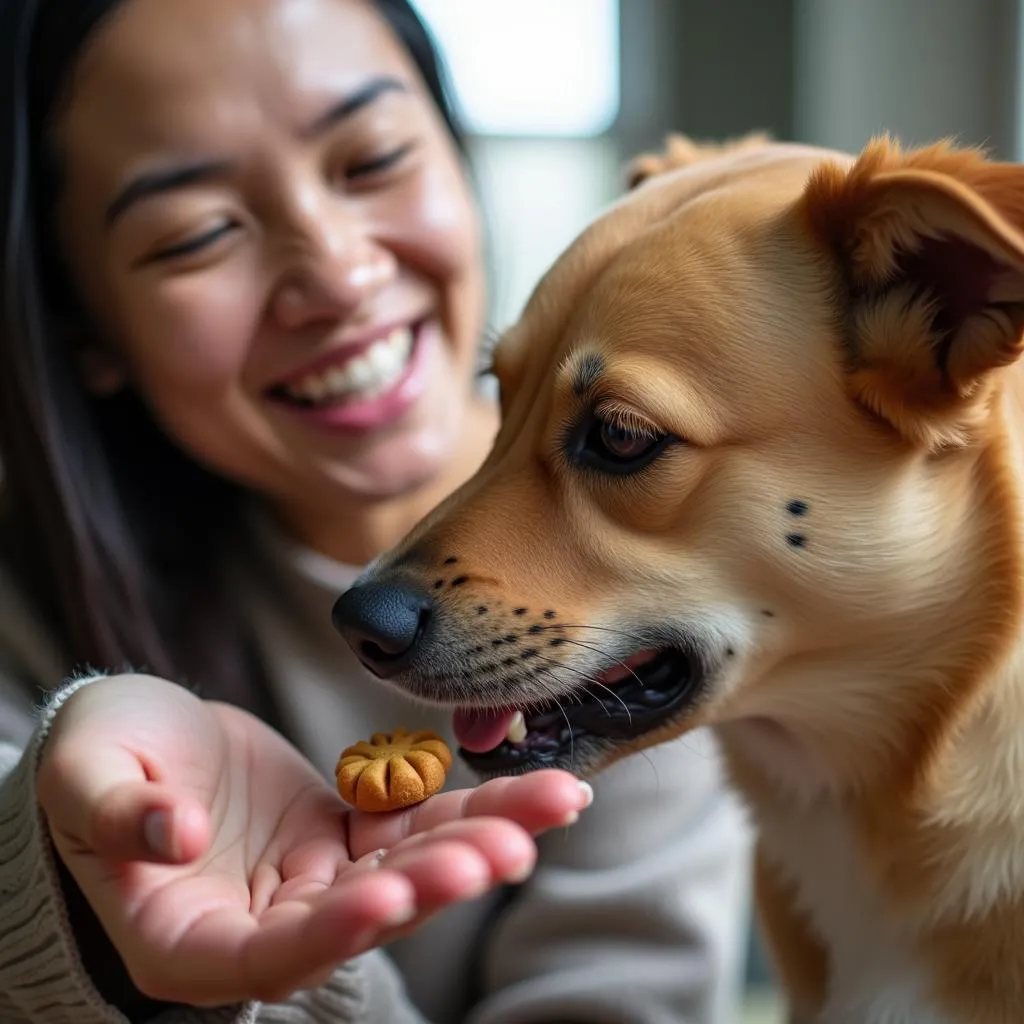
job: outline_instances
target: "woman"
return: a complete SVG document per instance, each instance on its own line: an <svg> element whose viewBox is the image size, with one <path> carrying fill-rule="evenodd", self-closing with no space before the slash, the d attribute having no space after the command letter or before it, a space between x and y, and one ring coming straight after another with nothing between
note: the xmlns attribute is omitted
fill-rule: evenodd
<svg viewBox="0 0 1024 1024"><path fill-rule="evenodd" d="M412 10L401 0L7 0L3 12L7 83L1 108L7 140L0 368L0 450L6 469L0 621L0 1015L5 1022L197 1020L492 1021L728 1019L744 925L745 837L711 754L696 741L668 746L600 777L595 805L567 830L590 800L590 790L557 771L441 795L410 814L376 817L342 811L329 775L341 746L401 722L451 733L440 712L408 705L363 674L330 626L330 605L365 565L478 466L493 438L497 412L472 386L484 299L478 224L432 48ZM458 767L450 787L473 785Z"/></svg>

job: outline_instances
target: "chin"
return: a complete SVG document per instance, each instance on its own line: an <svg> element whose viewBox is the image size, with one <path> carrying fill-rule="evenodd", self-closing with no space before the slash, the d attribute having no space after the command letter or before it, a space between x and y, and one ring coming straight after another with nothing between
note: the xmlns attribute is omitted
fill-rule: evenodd
<svg viewBox="0 0 1024 1024"><path fill-rule="evenodd" d="M334 494L330 500L355 501L362 503L382 502L404 498L430 487L441 479L455 458L454 446L425 445L419 440L393 439L356 465L349 463L331 473Z"/></svg>

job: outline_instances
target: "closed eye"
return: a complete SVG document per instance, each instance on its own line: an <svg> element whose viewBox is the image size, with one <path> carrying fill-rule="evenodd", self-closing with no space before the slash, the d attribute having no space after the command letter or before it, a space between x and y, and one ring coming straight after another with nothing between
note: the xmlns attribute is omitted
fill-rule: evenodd
<svg viewBox="0 0 1024 1024"><path fill-rule="evenodd" d="M365 178L392 168L403 160L414 149L414 143L409 143L365 162L349 167L346 171L346 177L350 179Z"/></svg>
<svg viewBox="0 0 1024 1024"><path fill-rule="evenodd" d="M195 254L209 247L222 238L236 230L239 226L234 222L225 222L206 232L149 254L141 259L138 264L140 266L152 263L170 260Z"/></svg>

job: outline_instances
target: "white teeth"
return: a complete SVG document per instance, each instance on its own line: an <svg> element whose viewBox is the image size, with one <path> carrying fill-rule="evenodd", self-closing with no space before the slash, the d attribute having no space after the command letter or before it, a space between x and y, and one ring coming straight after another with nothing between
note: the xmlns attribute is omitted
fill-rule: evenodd
<svg viewBox="0 0 1024 1024"><path fill-rule="evenodd" d="M506 737L507 740L514 745L521 745L525 740L528 733L523 713L516 710L509 724Z"/></svg>
<svg viewBox="0 0 1024 1024"><path fill-rule="evenodd" d="M290 397L316 404L326 404L341 397L355 395L368 398L384 393L398 381L404 372L412 349L413 335L410 326L392 330L390 335L375 342L358 356L349 360L341 366L334 367L320 374L310 375L284 390Z"/></svg>

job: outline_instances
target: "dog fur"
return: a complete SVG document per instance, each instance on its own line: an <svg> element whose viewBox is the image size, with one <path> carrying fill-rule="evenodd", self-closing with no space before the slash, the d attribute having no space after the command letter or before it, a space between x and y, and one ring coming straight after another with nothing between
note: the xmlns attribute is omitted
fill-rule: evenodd
<svg viewBox="0 0 1024 1024"><path fill-rule="evenodd" d="M759 913L795 1021L837 1024L1008 1024L1024 1017L1024 653L1022 584L1024 463L1020 354L1024 307L1024 169L948 143L907 151L882 138L855 156L754 138L703 147L676 136L661 153L633 162L628 192L581 235L545 276L495 354L504 422L487 464L372 571L375 578L397 573L432 590L442 613L448 653L424 653L450 668L406 673L395 681L427 699L500 703L544 698L601 669L597 650L622 658L622 637L653 621L685 635L706 668L701 693L686 710L637 742L578 750L581 772L701 725L712 725L758 829L756 877ZM565 448L573 423L590 414L640 436L674 439L649 466L634 474L605 473L573 463ZM532 636L562 673L522 672L522 647ZM514 655L475 668L470 655L502 642Z"/></svg>

